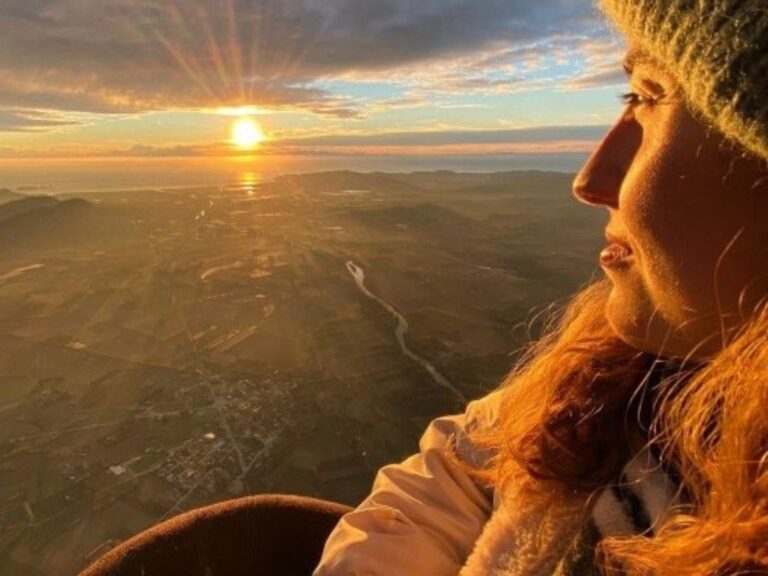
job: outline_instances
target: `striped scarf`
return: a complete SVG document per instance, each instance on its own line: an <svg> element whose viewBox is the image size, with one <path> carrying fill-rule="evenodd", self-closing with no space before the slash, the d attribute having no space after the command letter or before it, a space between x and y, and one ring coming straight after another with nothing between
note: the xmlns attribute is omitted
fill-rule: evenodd
<svg viewBox="0 0 768 576"><path fill-rule="evenodd" d="M625 466L617 482L603 489L597 497L589 517L576 534L552 576L595 576L599 574L595 560L595 549L600 540L608 536L617 537L639 535L653 537L655 531L674 505L684 500L677 473L663 465L661 459L647 447Z"/></svg>
<svg viewBox="0 0 768 576"><path fill-rule="evenodd" d="M518 507L513 502L496 507L459 576L599 576L600 572L595 560L595 549L601 539L611 536L645 535L651 537L670 509L685 499L678 488L679 483L674 472L664 469L650 449L644 449L626 465L617 482L603 489L588 502L577 496L572 503L561 506Z"/></svg>

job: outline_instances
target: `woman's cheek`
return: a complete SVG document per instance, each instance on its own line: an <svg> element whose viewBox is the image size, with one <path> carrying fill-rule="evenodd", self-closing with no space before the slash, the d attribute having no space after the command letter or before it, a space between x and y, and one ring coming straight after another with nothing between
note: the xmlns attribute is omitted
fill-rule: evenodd
<svg viewBox="0 0 768 576"><path fill-rule="evenodd" d="M678 204L680 190L670 190L676 187L675 178L660 165L650 163L634 182L634 193L625 195L624 222L635 248L637 271L650 298L664 316L670 319L678 318L678 312L693 305L690 299L692 285L695 281L695 262L692 253L695 248L697 230L695 226L691 227L686 220L686 214Z"/></svg>

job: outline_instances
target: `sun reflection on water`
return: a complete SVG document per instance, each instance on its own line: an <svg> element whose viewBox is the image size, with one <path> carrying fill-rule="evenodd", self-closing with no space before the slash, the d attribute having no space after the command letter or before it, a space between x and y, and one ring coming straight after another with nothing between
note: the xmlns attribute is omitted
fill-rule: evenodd
<svg viewBox="0 0 768 576"><path fill-rule="evenodd" d="M248 196L254 196L258 185L260 180L255 172L249 171L241 174L240 179L240 185L241 189L245 191Z"/></svg>

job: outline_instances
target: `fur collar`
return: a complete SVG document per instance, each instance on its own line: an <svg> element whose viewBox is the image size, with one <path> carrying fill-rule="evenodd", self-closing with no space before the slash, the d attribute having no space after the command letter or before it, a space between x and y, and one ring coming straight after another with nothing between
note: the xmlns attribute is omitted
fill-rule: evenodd
<svg viewBox="0 0 768 576"><path fill-rule="evenodd" d="M458 576L552 576L569 547L584 518L584 499L565 506L542 506L528 510L523 514L517 513L508 506L498 507L485 528L466 564Z"/></svg>

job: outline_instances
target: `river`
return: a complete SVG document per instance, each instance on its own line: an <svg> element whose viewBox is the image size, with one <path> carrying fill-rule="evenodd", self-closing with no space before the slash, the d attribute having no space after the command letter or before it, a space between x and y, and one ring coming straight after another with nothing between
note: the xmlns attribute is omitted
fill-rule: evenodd
<svg viewBox="0 0 768 576"><path fill-rule="evenodd" d="M408 346L405 337L409 329L408 321L390 304L370 291L365 285L365 271L353 262L349 261L346 266L361 292L367 297L373 300L389 312L397 321L397 326L395 330L395 336L402 353L412 360L422 365L429 373L437 384L450 392L464 403L468 401L464 394L452 383L431 363L411 350Z"/></svg>

